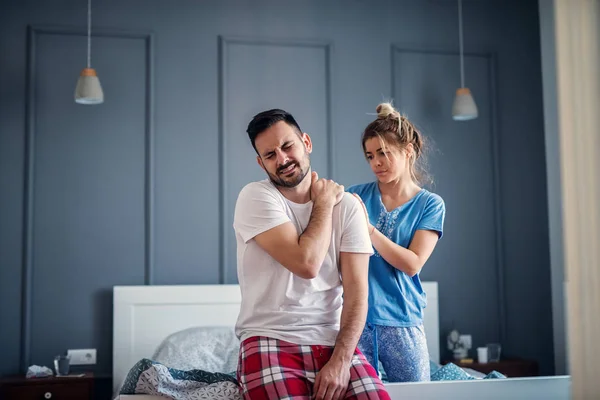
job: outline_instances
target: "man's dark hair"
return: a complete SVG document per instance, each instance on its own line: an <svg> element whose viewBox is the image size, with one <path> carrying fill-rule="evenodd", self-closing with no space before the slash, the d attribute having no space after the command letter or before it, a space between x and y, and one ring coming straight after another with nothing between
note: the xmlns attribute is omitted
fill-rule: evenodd
<svg viewBox="0 0 600 400"><path fill-rule="evenodd" d="M255 141L257 136L278 122L283 121L297 130L297 134L301 135L302 132L297 122L291 114L281 109L273 109L264 111L254 116L247 128L247 132L253 147L256 151Z"/></svg>

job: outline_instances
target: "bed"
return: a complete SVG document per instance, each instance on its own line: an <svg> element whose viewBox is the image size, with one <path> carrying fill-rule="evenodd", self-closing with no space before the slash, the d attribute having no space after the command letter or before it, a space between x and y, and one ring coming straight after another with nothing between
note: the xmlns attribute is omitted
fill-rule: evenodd
<svg viewBox="0 0 600 400"><path fill-rule="evenodd" d="M241 297L238 285L174 285L170 286L115 286L113 294L113 391L119 400L137 400L164 399L164 397L141 394L125 394L117 395L135 368L143 364L145 369L150 365L157 370L165 367L161 363L151 364L152 359L160 353L169 339L189 330L198 330L205 334L211 330L225 329L232 330L238 314ZM418 398L423 399L483 398L490 399L569 399L570 381L569 376L552 376L548 377L456 380L415 383L385 383L392 399ZM428 306L425 311L424 323L431 360L434 364L440 362L438 299L438 286L436 282L423 282L428 296ZM233 379L225 375L229 370L218 375L231 392ZM231 398L220 393L209 398ZM151 377L150 382L154 384L157 378ZM221 354L223 349L214 352Z"/></svg>

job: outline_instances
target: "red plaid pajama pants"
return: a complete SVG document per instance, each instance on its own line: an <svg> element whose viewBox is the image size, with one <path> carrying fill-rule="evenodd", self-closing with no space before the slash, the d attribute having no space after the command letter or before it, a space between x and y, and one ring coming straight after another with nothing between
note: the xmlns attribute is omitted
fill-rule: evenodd
<svg viewBox="0 0 600 400"><path fill-rule="evenodd" d="M292 400L310 399L313 394L313 385L317 374L330 358L334 347L299 345L276 339L264 337L251 337L241 343L237 374L242 395L245 400L263 400L288 399ZM368 362L360 351L356 349L350 369L350 380L346 394L345 399L367 400L390 399L384 387L375 370Z"/></svg>

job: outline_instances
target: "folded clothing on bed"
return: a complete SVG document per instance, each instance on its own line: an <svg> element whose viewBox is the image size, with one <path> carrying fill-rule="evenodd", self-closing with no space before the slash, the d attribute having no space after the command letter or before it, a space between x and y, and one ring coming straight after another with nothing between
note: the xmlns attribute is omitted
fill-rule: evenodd
<svg viewBox="0 0 600 400"><path fill-rule="evenodd" d="M142 359L134 365L129 372L119 394L137 394L160 395L179 400L215 399L222 400L242 400L236 378L232 374L194 370L181 370L168 367L160 363L147 359Z"/></svg>

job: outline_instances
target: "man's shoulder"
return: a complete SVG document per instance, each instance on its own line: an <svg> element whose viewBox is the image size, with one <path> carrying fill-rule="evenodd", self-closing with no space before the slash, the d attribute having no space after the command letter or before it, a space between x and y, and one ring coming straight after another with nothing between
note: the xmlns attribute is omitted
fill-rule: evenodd
<svg viewBox="0 0 600 400"><path fill-rule="evenodd" d="M245 185L241 190L238 196L240 198L251 196L269 194L275 194L279 192L277 190L269 180L265 179L265 180L251 182Z"/></svg>
<svg viewBox="0 0 600 400"><path fill-rule="evenodd" d="M236 218L249 213L253 213L276 209L283 207L282 196L280 193L268 179L263 181L257 181L246 184L239 193L235 204L235 214Z"/></svg>
<svg viewBox="0 0 600 400"><path fill-rule="evenodd" d="M239 193L235 204L234 219L234 228L244 227L252 230L262 224L268 224L272 219L281 217L281 212L287 212L281 194L273 185L269 180L264 181L258 181L249 183L244 186Z"/></svg>
<svg viewBox="0 0 600 400"><path fill-rule="evenodd" d="M340 201L336 206L342 207L347 209L351 209L352 208L360 205L358 200L352 193L348 192L344 192L344 193L341 200Z"/></svg>
<svg viewBox="0 0 600 400"><path fill-rule="evenodd" d="M337 208L340 212L340 216L348 216L354 214L358 210L362 208L362 207L358 199L351 193L345 192L342 197L341 201L333 208L335 209Z"/></svg>

